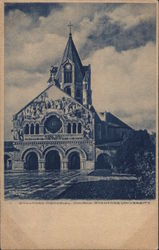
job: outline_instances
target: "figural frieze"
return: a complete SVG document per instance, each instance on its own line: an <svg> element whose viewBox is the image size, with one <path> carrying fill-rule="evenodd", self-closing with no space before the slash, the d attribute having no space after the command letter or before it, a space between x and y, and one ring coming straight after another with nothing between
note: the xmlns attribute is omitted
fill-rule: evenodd
<svg viewBox="0 0 159 250"><path fill-rule="evenodd" d="M81 122L83 126L83 136L89 139L92 135L92 130L91 115L89 111L85 109L82 105L78 103L73 101L71 98L67 97L62 97L61 99L57 99L55 100L51 98L49 98L47 93L45 92L38 97L21 111L17 114L13 116L13 120L14 128L12 131L13 138L16 140L23 140L24 135L23 126L27 123L36 123L37 121L41 124L45 117L46 117L51 113L57 113L59 117L60 115L62 119L63 120L68 122L75 121L81 121ZM52 129L50 128L51 124L50 122L46 127L45 132L48 133L52 132L53 128ZM62 125L60 125L60 128L56 131L53 133L61 133L63 132Z"/></svg>

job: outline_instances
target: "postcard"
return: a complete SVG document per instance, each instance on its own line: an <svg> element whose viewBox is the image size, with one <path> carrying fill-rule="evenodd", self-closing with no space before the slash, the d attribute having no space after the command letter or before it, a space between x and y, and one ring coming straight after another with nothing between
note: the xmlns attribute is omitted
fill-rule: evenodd
<svg viewBox="0 0 159 250"><path fill-rule="evenodd" d="M1 248L9 250L16 249L157 249L157 205L158 195L157 191L158 181L158 81L158 1L152 1L15 1L7 1L1 2L1 42L1 135Z"/></svg>

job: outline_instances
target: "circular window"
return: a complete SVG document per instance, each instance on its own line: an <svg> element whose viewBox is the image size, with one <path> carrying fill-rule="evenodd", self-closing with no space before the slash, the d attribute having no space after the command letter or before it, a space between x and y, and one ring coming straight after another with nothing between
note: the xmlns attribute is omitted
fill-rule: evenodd
<svg viewBox="0 0 159 250"><path fill-rule="evenodd" d="M56 115L53 115L47 119L45 123L45 126L48 131L52 133L55 133L59 131L62 126L62 122L61 121Z"/></svg>

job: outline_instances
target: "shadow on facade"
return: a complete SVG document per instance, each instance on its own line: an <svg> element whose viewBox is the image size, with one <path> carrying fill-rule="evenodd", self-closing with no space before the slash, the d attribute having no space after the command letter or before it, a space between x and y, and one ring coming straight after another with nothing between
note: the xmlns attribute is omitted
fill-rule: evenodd
<svg viewBox="0 0 159 250"><path fill-rule="evenodd" d="M111 170L111 166L109 158L110 158L107 154L103 153L101 154L97 157L96 165L95 163L95 169L104 169Z"/></svg>
<svg viewBox="0 0 159 250"><path fill-rule="evenodd" d="M60 171L60 167L61 163L60 159L59 152L55 150L50 150L52 151L49 151L46 155L45 170L56 170Z"/></svg>
<svg viewBox="0 0 159 250"><path fill-rule="evenodd" d="M12 168L12 159L10 155L6 154L4 156L4 170L11 170Z"/></svg>
<svg viewBox="0 0 159 250"><path fill-rule="evenodd" d="M24 168L28 170L38 170L38 157L36 153L35 152L31 152L27 154L26 158L26 162L24 164Z"/></svg>
<svg viewBox="0 0 159 250"><path fill-rule="evenodd" d="M70 154L68 158L68 169L71 170L76 170L80 169L80 157L78 152L74 152L70 153Z"/></svg>

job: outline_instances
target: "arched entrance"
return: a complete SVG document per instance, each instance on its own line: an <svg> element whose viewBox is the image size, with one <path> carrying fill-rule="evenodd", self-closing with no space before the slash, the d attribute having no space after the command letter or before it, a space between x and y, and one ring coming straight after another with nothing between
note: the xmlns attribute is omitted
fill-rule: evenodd
<svg viewBox="0 0 159 250"><path fill-rule="evenodd" d="M96 169L105 169L110 170L111 168L111 166L108 159L109 157L107 154L103 153L101 154L97 157L96 165Z"/></svg>
<svg viewBox="0 0 159 250"><path fill-rule="evenodd" d="M71 170L76 170L80 169L80 156L78 152L73 152L69 154L68 159L68 169Z"/></svg>
<svg viewBox="0 0 159 250"><path fill-rule="evenodd" d="M10 156L8 155L4 155L4 170L11 170L12 168L12 160Z"/></svg>
<svg viewBox="0 0 159 250"><path fill-rule="evenodd" d="M29 170L37 170L38 168L38 157L36 153L34 152L29 152L26 157L25 166L26 169Z"/></svg>
<svg viewBox="0 0 159 250"><path fill-rule="evenodd" d="M46 154L45 163L45 169L48 170L58 170L59 172L60 168L60 159L59 152L56 150L51 150Z"/></svg>

